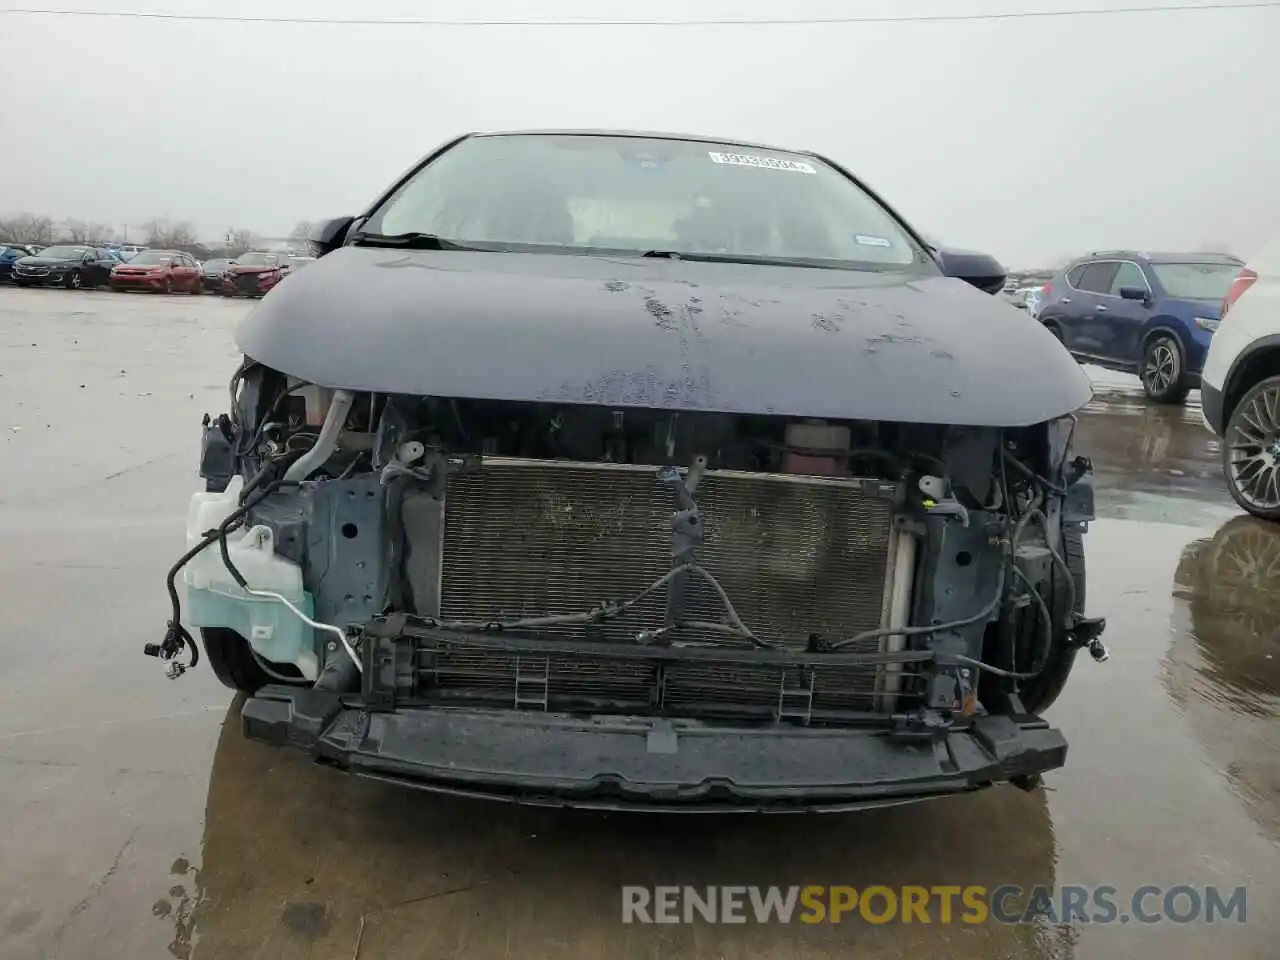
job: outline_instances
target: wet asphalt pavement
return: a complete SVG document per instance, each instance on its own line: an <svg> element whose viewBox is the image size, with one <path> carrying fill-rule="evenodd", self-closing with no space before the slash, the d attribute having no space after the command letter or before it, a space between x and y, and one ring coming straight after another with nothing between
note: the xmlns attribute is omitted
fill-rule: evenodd
<svg viewBox="0 0 1280 960"><path fill-rule="evenodd" d="M1078 425L1078 443L1099 469L1100 517L1088 534L1088 612L1108 616L1112 661L1098 666L1084 657L1049 718L1072 743L1067 766L1030 794L1011 788L850 816L758 819L655 818L534 810L440 798L344 776L240 738L232 696L203 665L175 683L140 648L161 637L168 614L162 576L181 549L202 413L226 410L226 382L237 359L230 333L248 304L212 298L5 289L0 292L0 958L107 958L379 958L924 958L1277 957L1280 917L1280 531L1239 515L1221 485L1217 444L1201 425L1194 393L1186 410L1150 408L1124 377L1106 378ZM876 884L1108 884L1127 892L1143 884L1249 886L1246 924L946 925L622 926L620 884L823 884Z"/></svg>

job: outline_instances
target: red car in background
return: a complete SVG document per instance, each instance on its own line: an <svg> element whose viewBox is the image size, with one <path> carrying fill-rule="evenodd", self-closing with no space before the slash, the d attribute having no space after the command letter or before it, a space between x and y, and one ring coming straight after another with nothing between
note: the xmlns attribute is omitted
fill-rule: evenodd
<svg viewBox="0 0 1280 960"><path fill-rule="evenodd" d="M289 273L291 267L288 255L284 253L268 252L247 252L230 263L223 277L221 292L223 296L232 297L240 295L260 298Z"/></svg>
<svg viewBox="0 0 1280 960"><path fill-rule="evenodd" d="M201 292L201 273L199 264L193 257L180 251L147 249L138 253L130 260L112 267L108 281L111 289L117 292L140 290L159 293L170 293L181 291L196 294Z"/></svg>

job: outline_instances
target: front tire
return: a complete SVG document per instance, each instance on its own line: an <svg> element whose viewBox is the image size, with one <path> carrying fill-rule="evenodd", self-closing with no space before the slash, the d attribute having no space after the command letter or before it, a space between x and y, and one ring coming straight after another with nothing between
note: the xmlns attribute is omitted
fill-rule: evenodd
<svg viewBox="0 0 1280 960"><path fill-rule="evenodd" d="M1180 404L1185 401L1190 388L1181 347L1175 338L1167 334L1158 334L1150 339L1144 348L1140 371L1140 378L1147 397L1156 403L1169 404Z"/></svg>
<svg viewBox="0 0 1280 960"><path fill-rule="evenodd" d="M80 271L74 269L68 276L65 282L66 289L77 290L82 289L83 281Z"/></svg>
<svg viewBox="0 0 1280 960"><path fill-rule="evenodd" d="M1036 677L1019 682L1017 693L1026 710L1039 715L1057 700L1065 687L1079 651L1062 625L1068 599L1073 594L1073 612L1083 616L1086 599L1086 572L1082 525L1064 523L1061 529L1060 553L1072 577L1069 588L1057 565L1053 564L1052 587L1048 591L1041 587L1043 596L1055 619L1050 652L1043 668ZM1021 611L1013 626L1011 639L1017 652L1016 663L1019 672L1030 668L1043 644L1044 630L1039 606L1033 603ZM1007 641L1000 636L1000 624L992 624L984 648L984 660L1006 668L1010 665ZM981 700L995 702L1000 699L1000 689L1009 689L1010 681L988 674L983 676L979 692Z"/></svg>
<svg viewBox="0 0 1280 960"><path fill-rule="evenodd" d="M292 683L303 685L304 681L296 668L291 665L268 664L272 671L292 680L273 676L264 669L262 662L254 654L245 638L235 631L223 628L201 628L200 632L208 662L215 675L227 687L251 695L263 686L271 684Z"/></svg>
<svg viewBox="0 0 1280 960"><path fill-rule="evenodd" d="M1237 504L1252 515L1270 521L1280 523L1280 401L1280 375L1261 380L1244 395L1231 412L1223 434L1222 455L1223 468L1229 491Z"/></svg>

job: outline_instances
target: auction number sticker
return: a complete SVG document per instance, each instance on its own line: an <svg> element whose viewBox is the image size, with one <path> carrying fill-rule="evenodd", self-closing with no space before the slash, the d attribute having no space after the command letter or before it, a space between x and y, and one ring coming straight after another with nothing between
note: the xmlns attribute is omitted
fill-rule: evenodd
<svg viewBox="0 0 1280 960"><path fill-rule="evenodd" d="M816 170L811 164L801 161L782 159L746 154L715 152L709 152L710 159L715 163L796 172L807 174L816 174Z"/></svg>

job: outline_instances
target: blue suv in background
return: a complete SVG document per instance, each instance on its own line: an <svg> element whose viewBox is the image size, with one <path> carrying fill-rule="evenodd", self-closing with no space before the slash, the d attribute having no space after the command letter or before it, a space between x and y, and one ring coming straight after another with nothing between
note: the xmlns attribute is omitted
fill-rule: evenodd
<svg viewBox="0 0 1280 960"><path fill-rule="evenodd" d="M1222 302L1244 261L1226 254L1162 254L1104 250L1076 260L1044 287L1039 319L1079 361L1138 375L1148 398L1161 403L1182 403L1191 389L1200 387L1200 375L1212 336L1220 320Z"/></svg>

